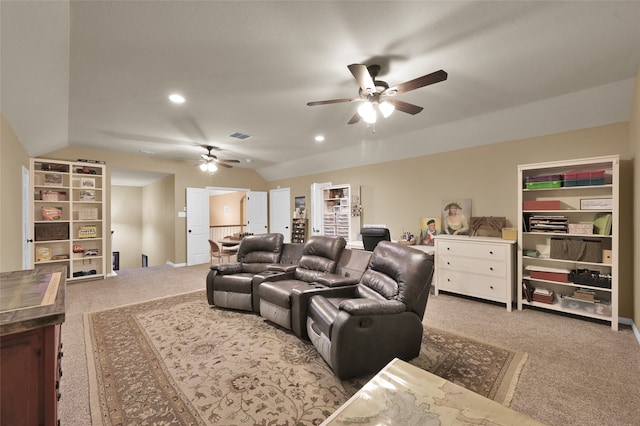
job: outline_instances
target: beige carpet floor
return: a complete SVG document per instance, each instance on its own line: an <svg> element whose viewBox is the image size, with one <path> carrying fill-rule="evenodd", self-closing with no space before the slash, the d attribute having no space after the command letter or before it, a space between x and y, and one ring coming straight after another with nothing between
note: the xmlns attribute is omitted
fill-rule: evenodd
<svg viewBox="0 0 640 426"><path fill-rule="evenodd" d="M469 337L514 351L528 353L528 360L521 373L510 407L552 426L637 425L640 417L640 347L630 327L622 325L620 331L614 333L608 325L529 309L508 313L504 306L448 295L430 296L425 317L425 324ZM205 288L208 264L194 267L174 268L167 266L121 271L117 277L67 285L67 312L62 334L65 355L62 360L63 372L60 406L61 425L84 426L91 424L88 376L84 339L83 314Z"/></svg>
<svg viewBox="0 0 640 426"><path fill-rule="evenodd" d="M180 295L85 315L85 327L92 399L91 407L95 424L107 419L103 424L130 424L136 422L172 424L317 424L323 421L369 380L371 376L343 381L337 379L309 341L300 340L289 331L272 324L255 314L214 308L207 305L205 292L201 290ZM426 326L421 353L410 363L500 403L508 404L527 356Z"/></svg>

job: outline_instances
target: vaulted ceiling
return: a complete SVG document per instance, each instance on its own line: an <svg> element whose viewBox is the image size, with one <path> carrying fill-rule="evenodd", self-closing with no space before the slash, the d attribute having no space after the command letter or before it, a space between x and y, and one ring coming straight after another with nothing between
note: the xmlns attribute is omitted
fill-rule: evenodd
<svg viewBox="0 0 640 426"><path fill-rule="evenodd" d="M108 1L4 2L0 2L2 50L1 111L31 156L42 155L65 146L88 147L195 162L205 150L200 145L215 145L218 157L241 160L238 167L255 169L267 179L271 180L579 128L629 120L632 85L640 66L640 1L551 2L529 1L373 1L200 1ZM358 104L346 103L308 107L307 101L357 97L359 87L346 66L353 63L381 65L379 79L394 85L443 68L449 74L446 81L405 93L398 98L425 108L417 116L397 112L369 127L363 122L347 125ZM177 91L187 99L183 105L170 104L166 96ZM245 140L229 136L237 132L251 136ZM313 141L317 133L325 136L324 143Z"/></svg>

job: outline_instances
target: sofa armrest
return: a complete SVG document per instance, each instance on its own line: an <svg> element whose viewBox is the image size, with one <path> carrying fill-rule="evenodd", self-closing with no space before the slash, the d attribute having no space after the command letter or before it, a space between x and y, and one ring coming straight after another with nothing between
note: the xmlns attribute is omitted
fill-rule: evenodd
<svg viewBox="0 0 640 426"><path fill-rule="evenodd" d="M354 285L358 283L358 279L351 277L344 276L336 274L325 274L315 278L313 283L317 283L329 287L338 287L350 285Z"/></svg>
<svg viewBox="0 0 640 426"><path fill-rule="evenodd" d="M352 315L371 315L392 314L396 314L406 311L406 305L400 301L392 300L379 300L364 298L358 298L356 299L350 299L342 301L339 306L340 310L347 312Z"/></svg>
<svg viewBox="0 0 640 426"><path fill-rule="evenodd" d="M287 264L272 264L267 267L268 272L269 271L282 272L294 272L297 267L297 265Z"/></svg>
<svg viewBox="0 0 640 426"><path fill-rule="evenodd" d="M209 269L216 270L219 275L226 275L239 273L243 272L242 265L241 263L228 263L226 264L214 265Z"/></svg>
<svg viewBox="0 0 640 426"><path fill-rule="evenodd" d="M291 292L291 322L292 330L298 337L309 340L306 328L309 304L311 298L315 296L322 296L325 298L343 298L354 297L357 287L354 285L350 285L335 287L327 287L314 283L307 288L294 288Z"/></svg>

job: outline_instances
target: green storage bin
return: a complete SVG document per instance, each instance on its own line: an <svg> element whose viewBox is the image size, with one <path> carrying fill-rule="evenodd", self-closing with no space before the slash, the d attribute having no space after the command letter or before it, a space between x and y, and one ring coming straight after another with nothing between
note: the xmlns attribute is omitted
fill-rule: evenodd
<svg viewBox="0 0 640 426"><path fill-rule="evenodd" d="M556 181L550 181L530 182L526 182L525 184L525 188L528 189L533 189L554 188L558 188L562 187L562 181L558 180Z"/></svg>

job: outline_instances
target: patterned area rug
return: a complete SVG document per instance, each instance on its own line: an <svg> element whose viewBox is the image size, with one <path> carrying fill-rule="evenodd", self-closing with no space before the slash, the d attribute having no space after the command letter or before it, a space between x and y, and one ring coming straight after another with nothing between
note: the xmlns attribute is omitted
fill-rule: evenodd
<svg viewBox="0 0 640 426"><path fill-rule="evenodd" d="M367 377L339 382L311 344L253 314L212 308L207 304L204 290L85 315L85 328L93 424L116 425L142 424L223 425L314 425L322 422L371 378ZM425 327L421 355L410 363L508 406L526 356L437 329Z"/></svg>

